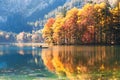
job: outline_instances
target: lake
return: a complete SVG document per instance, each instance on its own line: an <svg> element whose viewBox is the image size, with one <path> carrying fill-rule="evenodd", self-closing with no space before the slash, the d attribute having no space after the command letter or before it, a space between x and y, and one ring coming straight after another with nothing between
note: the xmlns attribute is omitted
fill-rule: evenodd
<svg viewBox="0 0 120 80"><path fill-rule="evenodd" d="M43 49L36 47L21 47L6 45L0 45L0 80L120 80L120 46L54 46L47 49Z"/></svg>

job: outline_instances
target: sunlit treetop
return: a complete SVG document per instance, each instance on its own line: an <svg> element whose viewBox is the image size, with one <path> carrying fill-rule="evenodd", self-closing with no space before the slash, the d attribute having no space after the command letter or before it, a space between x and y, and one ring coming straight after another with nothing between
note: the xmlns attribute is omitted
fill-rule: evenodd
<svg viewBox="0 0 120 80"><path fill-rule="evenodd" d="M69 17L71 17L73 15L74 16L77 12L78 14L78 9L75 7L73 8L72 9L68 11L66 15Z"/></svg>
<svg viewBox="0 0 120 80"><path fill-rule="evenodd" d="M83 9L85 10L88 9L93 6L93 4L89 4L89 3L85 5L84 5Z"/></svg>
<svg viewBox="0 0 120 80"><path fill-rule="evenodd" d="M54 32L59 32L59 31L62 26L64 22L64 18L61 17L57 17L55 21L55 23L54 23L52 28Z"/></svg>
<svg viewBox="0 0 120 80"><path fill-rule="evenodd" d="M52 26L55 21L55 19L54 18L50 18L49 20L48 18L47 24L46 22L45 26L50 27Z"/></svg>
<svg viewBox="0 0 120 80"><path fill-rule="evenodd" d="M101 4L100 2L100 7L104 9L104 7L105 9L107 5L105 4L107 3L102 2Z"/></svg>

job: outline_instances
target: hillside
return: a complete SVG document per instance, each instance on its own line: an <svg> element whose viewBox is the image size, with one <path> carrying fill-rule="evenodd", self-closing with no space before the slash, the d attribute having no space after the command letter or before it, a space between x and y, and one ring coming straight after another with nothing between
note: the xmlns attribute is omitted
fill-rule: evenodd
<svg viewBox="0 0 120 80"><path fill-rule="evenodd" d="M18 33L23 31L27 32L31 32L32 31L32 27L27 24L27 22L31 21L35 21L39 19L43 19L43 16L49 12L54 9L58 6L62 5L67 1L65 0L48 0L50 1L46 0L0 0L0 30L11 32L13 32Z"/></svg>

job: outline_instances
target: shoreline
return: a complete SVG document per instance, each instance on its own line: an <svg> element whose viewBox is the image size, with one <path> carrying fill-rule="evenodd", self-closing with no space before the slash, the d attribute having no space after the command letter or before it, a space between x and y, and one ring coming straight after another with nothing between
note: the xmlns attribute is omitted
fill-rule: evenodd
<svg viewBox="0 0 120 80"><path fill-rule="evenodd" d="M45 43L0 43L0 45L13 45L21 47L25 46L29 46L36 47L45 46L45 47L49 45Z"/></svg>
<svg viewBox="0 0 120 80"><path fill-rule="evenodd" d="M28 46L37 47L44 46L42 47L55 46L120 46L120 44L74 44L76 45L73 44L69 45L71 44L66 45L68 44L63 45L65 44L61 45L50 45L46 43L0 43L0 45L13 45L22 47L23 46Z"/></svg>
<svg viewBox="0 0 120 80"><path fill-rule="evenodd" d="M37 47L44 46L45 47L49 45L45 43L14 43L11 45L22 46L28 46Z"/></svg>

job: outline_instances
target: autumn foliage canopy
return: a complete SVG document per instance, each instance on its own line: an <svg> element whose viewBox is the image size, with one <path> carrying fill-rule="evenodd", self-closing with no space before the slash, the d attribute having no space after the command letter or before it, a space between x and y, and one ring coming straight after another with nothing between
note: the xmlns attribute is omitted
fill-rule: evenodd
<svg viewBox="0 0 120 80"><path fill-rule="evenodd" d="M43 31L43 37L45 41L45 42L49 43L60 44L109 44L120 43L120 24L119 24L120 22L119 17L120 19L119 8L118 6L114 8L110 8L106 3L101 3L99 4L86 4L83 8L79 9L77 8L73 8L65 13L64 13L65 15L62 14L62 13L58 15L57 14L55 18L52 18L48 19L48 20L44 26Z"/></svg>

